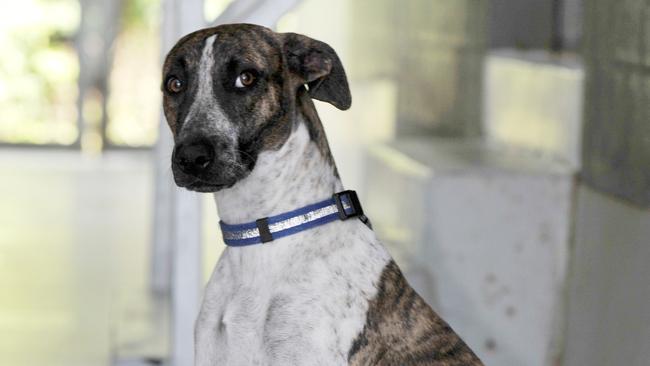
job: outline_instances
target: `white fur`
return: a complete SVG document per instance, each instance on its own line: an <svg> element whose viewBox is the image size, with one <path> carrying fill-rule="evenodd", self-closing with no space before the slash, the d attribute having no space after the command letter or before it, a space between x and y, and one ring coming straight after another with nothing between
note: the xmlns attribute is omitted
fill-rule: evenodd
<svg viewBox="0 0 650 366"><path fill-rule="evenodd" d="M352 342L363 329L369 300L376 294L377 281L390 256L368 228L356 218L345 221L337 221L265 244L242 247L226 247L207 285L195 331L196 351L195 364L199 366L298 365L345 365ZM262 151L251 174L231 188L214 194L221 220L233 224L252 221L261 217L274 215L319 201L342 189L342 184L334 174L334 169L311 141L305 123L301 123L279 151Z"/></svg>

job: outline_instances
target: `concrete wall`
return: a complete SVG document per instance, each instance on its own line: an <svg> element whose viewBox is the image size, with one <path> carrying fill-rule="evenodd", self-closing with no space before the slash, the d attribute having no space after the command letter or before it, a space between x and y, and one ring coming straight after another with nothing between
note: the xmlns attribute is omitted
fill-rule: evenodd
<svg viewBox="0 0 650 366"><path fill-rule="evenodd" d="M643 207L650 207L650 130L650 1L630 0L615 1L595 0L585 3L585 36L586 94L585 125L583 137L583 176L587 185L623 198Z"/></svg>
<svg viewBox="0 0 650 366"><path fill-rule="evenodd" d="M423 133L441 136L478 136L480 132L480 106L482 61L487 37L485 30L486 14L486 1L466 0L410 0L401 4L395 31L399 34L399 43L394 47L397 54L397 73L398 97L397 104L398 134L407 135L419 135Z"/></svg>
<svg viewBox="0 0 650 366"><path fill-rule="evenodd" d="M650 362L650 285L650 211L638 208L612 197L583 186L578 190L574 247L572 251L565 353L562 366L609 366L614 365L647 366Z"/></svg>
<svg viewBox="0 0 650 366"><path fill-rule="evenodd" d="M577 192L574 238L568 296L568 317L563 366L593 365L598 366L620 365L643 366L650 364L650 245L650 134L650 10L650 1L630 0L618 1L596 0L585 2L584 57L586 76L585 112L582 150L583 168L581 174L585 182Z"/></svg>
<svg viewBox="0 0 650 366"><path fill-rule="evenodd" d="M521 50L535 49L540 50L547 50L551 47L555 24L557 33L563 50L576 51L580 49L582 38L582 23L583 0L549 0L545 1L533 0L490 0L488 4L489 23L488 27L490 35L489 46L494 49L503 48L515 48ZM557 11L556 18L554 20L554 11ZM554 1L558 9L554 10Z"/></svg>
<svg viewBox="0 0 650 366"><path fill-rule="evenodd" d="M361 79L389 78L397 84L397 106L398 134L407 135L425 134L448 136L477 136L480 132L480 107L481 63L487 37L485 30L487 0L411 0L407 1L387 0L350 0L350 36L351 74Z"/></svg>
<svg viewBox="0 0 650 366"><path fill-rule="evenodd" d="M347 66L350 75L362 80L382 78L395 78L397 61L396 45L399 39L400 30L396 28L399 6L399 2L392 0L353 0L348 3L349 9L348 26L351 32L349 38L350 62Z"/></svg>
<svg viewBox="0 0 650 366"><path fill-rule="evenodd" d="M510 49L490 51L485 60L483 104L484 108L483 120L485 137L490 143L531 150L541 155L547 155L567 162L576 170L581 166L581 144L582 131L584 74L581 61L575 54L553 54L543 50L525 51Z"/></svg>
<svg viewBox="0 0 650 366"><path fill-rule="evenodd" d="M579 51L582 46L584 21L583 23L584 15L584 0L563 0L562 17L561 21L562 31L562 41L565 50Z"/></svg>
<svg viewBox="0 0 650 366"><path fill-rule="evenodd" d="M491 48L545 49L549 47L551 41L552 27L552 1L526 0L490 0L488 4L490 37L489 44Z"/></svg>

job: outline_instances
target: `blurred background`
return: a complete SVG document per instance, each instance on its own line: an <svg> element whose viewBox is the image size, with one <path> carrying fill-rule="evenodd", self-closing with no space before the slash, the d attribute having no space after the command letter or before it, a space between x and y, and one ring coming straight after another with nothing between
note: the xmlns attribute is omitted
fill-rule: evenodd
<svg viewBox="0 0 650 366"><path fill-rule="evenodd" d="M0 365L189 365L192 361L192 328L202 288L223 247L212 197L178 190L171 181L169 133L161 119L160 60L180 36L208 25L229 22L252 22L311 36L329 43L339 54L349 75L354 103L346 113L322 103L317 104L346 188L357 189L379 235L403 268L410 282L465 339L488 365L529 366L650 365L650 47L650 0L109 0L1 0L0 11Z"/></svg>

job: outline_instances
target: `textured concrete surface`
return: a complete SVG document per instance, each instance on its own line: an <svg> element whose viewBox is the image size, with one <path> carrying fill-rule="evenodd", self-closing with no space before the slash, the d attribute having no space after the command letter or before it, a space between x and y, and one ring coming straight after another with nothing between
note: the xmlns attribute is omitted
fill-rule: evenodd
<svg viewBox="0 0 650 366"><path fill-rule="evenodd" d="M647 165L650 160L650 74L650 1L628 0L614 2L606 0L597 0L585 3L585 41L584 54L586 69L586 110L583 143L583 176L588 185L625 199L642 207L650 207L650 170Z"/></svg>
<svg viewBox="0 0 650 366"><path fill-rule="evenodd" d="M516 48L521 50L542 49L548 50L552 42L553 34L553 1L523 0L491 0L487 2L489 18L490 47L494 49L501 48ZM558 24L558 31L563 50L579 51L583 32L582 23L583 0L563 0L555 2L559 5Z"/></svg>
<svg viewBox="0 0 650 366"><path fill-rule="evenodd" d="M480 105L481 61L485 43L485 1L449 0L436 1L416 0L401 2L390 0L363 0L349 2L349 50L350 56L349 70L354 77L365 79L386 79L397 81L397 106L398 132L402 134L419 134L423 132L450 136L478 135L480 128L479 119Z"/></svg>
<svg viewBox="0 0 650 366"><path fill-rule="evenodd" d="M586 187L578 189L575 234L575 242L572 252L569 293L568 320L566 332L566 347L562 366L580 366L584 365L603 366L617 365L638 366L647 366L650 358L650 265L650 212Z"/></svg>
<svg viewBox="0 0 650 366"><path fill-rule="evenodd" d="M487 2L489 16L490 48L497 48L542 49L548 47L551 41L552 33L552 1L526 0L492 0Z"/></svg>
<svg viewBox="0 0 650 366"><path fill-rule="evenodd" d="M400 3L393 0L356 0L348 2L350 11L347 21L349 25L348 41L350 57L347 71L351 74L363 79L394 78L397 73L397 55L396 50L399 40L399 30L395 29Z"/></svg>
<svg viewBox="0 0 650 366"><path fill-rule="evenodd" d="M531 51L504 50L490 51L485 61L483 104L484 108L483 121L485 137L490 142L506 146L523 148L566 161L577 170L580 166L581 160L580 151L582 132L584 74L580 60L576 55L568 54L556 55L541 50Z"/></svg>
<svg viewBox="0 0 650 366"><path fill-rule="evenodd" d="M468 342L488 365L513 365L542 366L553 365L560 353L565 283L569 246L573 176L568 165L527 155L521 152L493 149L480 142L410 138L402 138L393 143L375 146L369 151L366 186L365 207L380 237L384 240L414 286Z"/></svg>
<svg viewBox="0 0 650 366"><path fill-rule="evenodd" d="M486 20L486 2L471 0L412 0L400 4L400 10L397 14L397 23L394 28L399 42L394 46L397 57L396 79L398 87L397 106L398 133L405 135L419 135L426 133L441 136L476 136L480 134L480 130L482 63L486 40L485 24Z"/></svg>

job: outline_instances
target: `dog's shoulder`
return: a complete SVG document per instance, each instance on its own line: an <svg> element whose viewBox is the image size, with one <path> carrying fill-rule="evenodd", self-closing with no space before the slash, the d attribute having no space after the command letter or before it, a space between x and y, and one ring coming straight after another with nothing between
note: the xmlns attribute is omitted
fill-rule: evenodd
<svg viewBox="0 0 650 366"><path fill-rule="evenodd" d="M370 301L365 326L353 343L348 355L350 365L416 365L449 366L456 365L477 366L482 364L478 358L445 321L435 313L407 282L399 268L394 261L390 261L382 272L376 296Z"/></svg>

